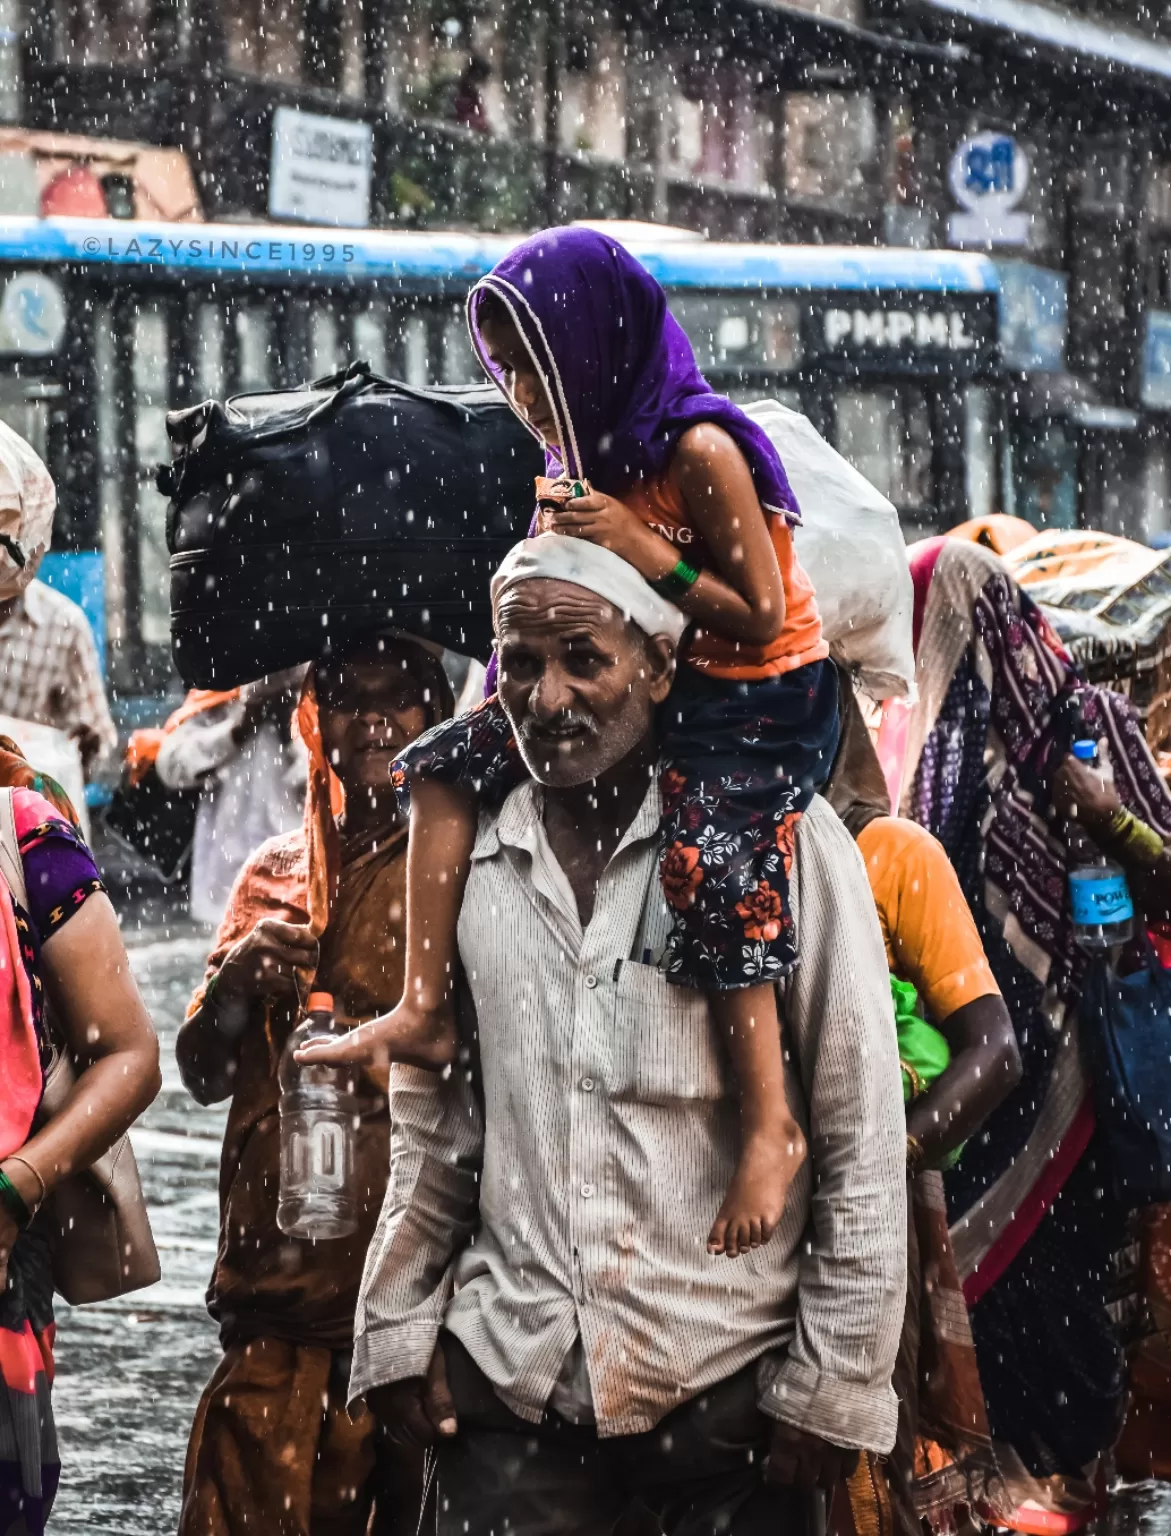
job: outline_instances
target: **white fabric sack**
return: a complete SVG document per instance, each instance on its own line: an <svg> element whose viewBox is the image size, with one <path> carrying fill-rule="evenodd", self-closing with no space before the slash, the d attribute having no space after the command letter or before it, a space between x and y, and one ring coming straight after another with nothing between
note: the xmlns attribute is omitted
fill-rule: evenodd
<svg viewBox="0 0 1171 1536"><path fill-rule="evenodd" d="M52 778L66 791L78 815L83 835L88 842L91 833L85 797L85 782L81 756L76 744L66 733L56 728L15 717L0 714L0 734L10 737L21 749L31 768Z"/></svg>
<svg viewBox="0 0 1171 1536"><path fill-rule="evenodd" d="M814 585L824 633L834 659L849 670L858 686L876 701L914 695L913 590L905 544L895 507L819 435L807 418L774 400L761 400L742 407L758 423L778 450L802 514L802 524L793 531L797 556Z"/></svg>

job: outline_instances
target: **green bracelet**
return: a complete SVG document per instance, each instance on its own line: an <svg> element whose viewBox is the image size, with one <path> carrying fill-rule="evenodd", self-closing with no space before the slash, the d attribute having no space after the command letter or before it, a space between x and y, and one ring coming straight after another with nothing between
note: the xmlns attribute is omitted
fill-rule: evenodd
<svg viewBox="0 0 1171 1536"><path fill-rule="evenodd" d="M1124 808L1114 814L1109 825L1108 835L1115 845L1115 851L1129 855L1135 863L1148 868L1154 867L1163 856L1165 849L1163 840L1156 831Z"/></svg>
<svg viewBox="0 0 1171 1536"><path fill-rule="evenodd" d="M15 1222L18 1228L22 1230L27 1227L31 1219L31 1214L20 1192L4 1172L0 1168L0 1204L4 1207Z"/></svg>
<svg viewBox="0 0 1171 1536"><path fill-rule="evenodd" d="M650 582L652 589L665 599L674 602L686 596L699 578L701 572L680 558L672 570L662 577Z"/></svg>

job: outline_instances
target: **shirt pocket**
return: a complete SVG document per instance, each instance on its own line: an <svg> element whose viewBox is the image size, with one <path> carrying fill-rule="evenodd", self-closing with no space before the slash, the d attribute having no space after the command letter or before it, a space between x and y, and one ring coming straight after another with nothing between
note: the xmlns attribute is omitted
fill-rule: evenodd
<svg viewBox="0 0 1171 1536"><path fill-rule="evenodd" d="M694 988L670 984L655 966L625 960L615 983L614 1041L615 1045L615 1096L650 1103L671 1103L683 1100L720 1100L730 1093L730 1075L705 996Z"/></svg>

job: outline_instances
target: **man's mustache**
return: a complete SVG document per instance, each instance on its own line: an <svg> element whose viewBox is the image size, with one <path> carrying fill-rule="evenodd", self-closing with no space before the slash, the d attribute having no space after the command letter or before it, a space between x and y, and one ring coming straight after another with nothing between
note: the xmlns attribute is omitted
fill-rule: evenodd
<svg viewBox="0 0 1171 1536"><path fill-rule="evenodd" d="M560 712L549 720L539 723L530 716L519 726L519 734L526 740L538 738L546 741L560 737L568 739L583 733L595 738L600 734L600 727L595 717L586 712L572 708Z"/></svg>

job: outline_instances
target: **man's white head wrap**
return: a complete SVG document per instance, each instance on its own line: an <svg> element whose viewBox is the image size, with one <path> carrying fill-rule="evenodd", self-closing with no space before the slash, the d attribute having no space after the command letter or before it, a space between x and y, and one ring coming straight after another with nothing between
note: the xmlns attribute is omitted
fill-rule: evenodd
<svg viewBox="0 0 1171 1536"><path fill-rule="evenodd" d="M585 540L547 532L513 546L491 581L491 595L494 616L505 593L522 581L537 579L557 580L577 585L606 600L648 635L666 634L677 644L689 620L678 607L659 595L633 566L612 551Z"/></svg>
<svg viewBox="0 0 1171 1536"><path fill-rule="evenodd" d="M16 597L28 586L50 544L56 501L55 487L46 467L28 443L4 423L0 422L0 601L8 601Z"/></svg>

